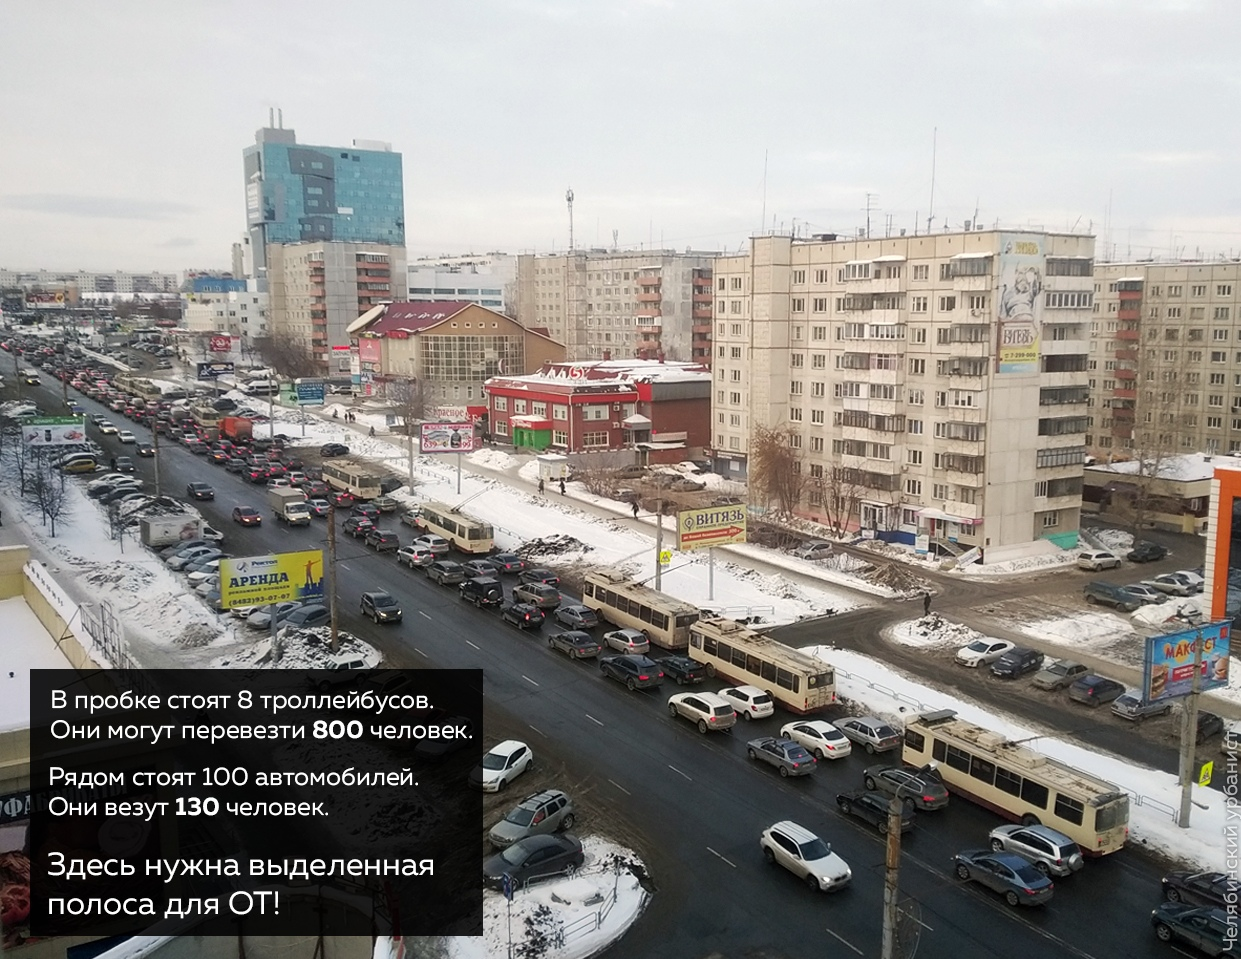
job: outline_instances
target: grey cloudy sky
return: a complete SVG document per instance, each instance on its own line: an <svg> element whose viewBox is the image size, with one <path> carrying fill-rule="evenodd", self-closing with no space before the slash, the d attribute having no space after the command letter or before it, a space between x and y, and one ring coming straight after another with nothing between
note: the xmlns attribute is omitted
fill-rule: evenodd
<svg viewBox="0 0 1241 959"><path fill-rule="evenodd" d="M682 2L678 0L372 0L367 2L96 2L13 0L0 13L4 52L0 65L0 267L172 270L226 266L245 219L241 152L276 105L303 143L341 146L356 137L389 141L404 154L407 235L411 256L493 250L544 252L567 246L566 187L575 190L578 245L642 244L734 250L761 227L847 233L865 224L866 193L872 193L871 235L925 225L931 193L932 131L937 128L936 227L978 216L982 222L1094 231L1120 258L1241 251L1241 180L1237 177L1241 4L1231 0L798 0Z"/></svg>

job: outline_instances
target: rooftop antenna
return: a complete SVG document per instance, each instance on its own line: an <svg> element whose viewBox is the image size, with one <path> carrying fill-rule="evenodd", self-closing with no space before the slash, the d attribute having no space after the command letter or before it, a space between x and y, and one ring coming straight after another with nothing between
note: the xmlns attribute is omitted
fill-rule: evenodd
<svg viewBox="0 0 1241 959"><path fill-rule="evenodd" d="M566 193L565 197L567 205L569 221L569 239L568 252L573 254L574 248L573 213L574 193L570 187Z"/></svg>
<svg viewBox="0 0 1241 959"><path fill-rule="evenodd" d="M762 213L760 221L760 233L765 228L766 218L766 205L767 185L768 163L768 150L764 150L764 169L762 193Z"/></svg>
<svg viewBox="0 0 1241 959"><path fill-rule="evenodd" d="M613 252L618 251L618 230L613 228L612 233L612 248Z"/></svg>
<svg viewBox="0 0 1241 959"><path fill-rule="evenodd" d="M275 124L274 111L274 107L269 107L269 128L274 128Z"/></svg>
<svg viewBox="0 0 1241 959"><path fill-rule="evenodd" d="M934 198L936 171L937 145L937 126L933 130L933 139L932 162L930 194L930 199L927 226L927 233L930 234L932 229L932 223L934 216Z"/></svg>
<svg viewBox="0 0 1241 959"><path fill-rule="evenodd" d="M866 215L865 239L870 239L871 205L872 199L877 199L878 194L868 192L865 194L866 200L866 205L865 209Z"/></svg>
<svg viewBox="0 0 1241 959"><path fill-rule="evenodd" d="M277 112L278 120L278 127L283 130L283 125L282 108L278 108Z"/></svg>

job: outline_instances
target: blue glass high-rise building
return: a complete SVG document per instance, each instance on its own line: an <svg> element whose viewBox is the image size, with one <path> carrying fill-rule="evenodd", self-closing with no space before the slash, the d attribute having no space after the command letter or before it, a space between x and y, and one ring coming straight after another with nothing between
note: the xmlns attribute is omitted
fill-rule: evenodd
<svg viewBox="0 0 1241 959"><path fill-rule="evenodd" d="M366 243L405 247L402 165L402 155L383 142L356 140L348 147L298 145L293 129L267 127L256 132L256 144L243 150L246 189L247 224L254 260L254 277L266 284L269 243L332 242Z"/></svg>

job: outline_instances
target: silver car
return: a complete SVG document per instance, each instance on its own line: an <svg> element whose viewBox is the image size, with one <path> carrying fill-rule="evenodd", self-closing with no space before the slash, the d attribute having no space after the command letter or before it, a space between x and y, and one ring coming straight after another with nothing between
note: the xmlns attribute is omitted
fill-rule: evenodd
<svg viewBox="0 0 1241 959"><path fill-rule="evenodd" d="M489 840L495 847L504 848L530 836L547 834L570 829L575 821L575 812L572 802L564 792L552 789L529 795L506 814L505 818L492 827L489 833Z"/></svg>
<svg viewBox="0 0 1241 959"><path fill-rule="evenodd" d="M1083 868L1084 859L1078 844L1070 838L1049 827L1039 824L1027 826L1017 824L995 827L990 834L992 851L1004 851L1013 853L1030 862L1044 875L1067 876Z"/></svg>
<svg viewBox="0 0 1241 959"><path fill-rule="evenodd" d="M1146 604L1152 604L1164 602L1164 593L1145 583L1136 583L1124 586L1123 588Z"/></svg>
<svg viewBox="0 0 1241 959"><path fill-rule="evenodd" d="M1127 692L1112 702L1111 709L1114 715L1127 720L1137 721L1169 714L1173 704L1168 700L1149 702L1143 701L1140 696L1134 693Z"/></svg>
<svg viewBox="0 0 1241 959"><path fill-rule="evenodd" d="M609 647L622 653L633 654L644 654L649 652L650 646L648 638L639 630L624 628L605 633L603 637L604 643Z"/></svg>

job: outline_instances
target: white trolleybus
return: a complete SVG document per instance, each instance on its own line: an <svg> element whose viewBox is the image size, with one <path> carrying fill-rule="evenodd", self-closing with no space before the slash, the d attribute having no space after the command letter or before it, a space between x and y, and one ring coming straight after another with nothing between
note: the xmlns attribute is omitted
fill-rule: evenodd
<svg viewBox="0 0 1241 959"><path fill-rule="evenodd" d="M635 629L645 634L651 644L673 650L683 650L688 647L690 627L700 617L700 611L692 605L645 586L635 583L617 570L604 570L589 573L585 576L583 588L583 603L609 622L619 627Z"/></svg>
<svg viewBox="0 0 1241 959"><path fill-rule="evenodd" d="M765 691L778 703L791 712L805 714L822 710L836 703L834 669L827 662L788 646L730 619L722 618L701 619L690 628L689 656L704 665L710 676L720 675L739 685L753 685Z"/></svg>
<svg viewBox="0 0 1241 959"><path fill-rule="evenodd" d="M1010 820L1045 825L1074 839L1086 855L1102 856L1122 849L1128 836L1129 796L1118 786L1046 756L991 731L956 718L955 711L945 710L920 715L906 724L902 757L904 763L918 768L935 761L939 775L950 790Z"/></svg>
<svg viewBox="0 0 1241 959"><path fill-rule="evenodd" d="M368 500L376 498L382 494L381 483L382 478L368 464L347 460L335 460L331 462L324 462L321 468L323 481L333 488L347 492L357 499Z"/></svg>
<svg viewBox="0 0 1241 959"><path fill-rule="evenodd" d="M446 504L434 502L429 502L419 506L414 522L418 529L438 535L448 540L454 548L461 552L475 554L486 554L491 552L494 546L494 531L490 524L471 517Z"/></svg>

